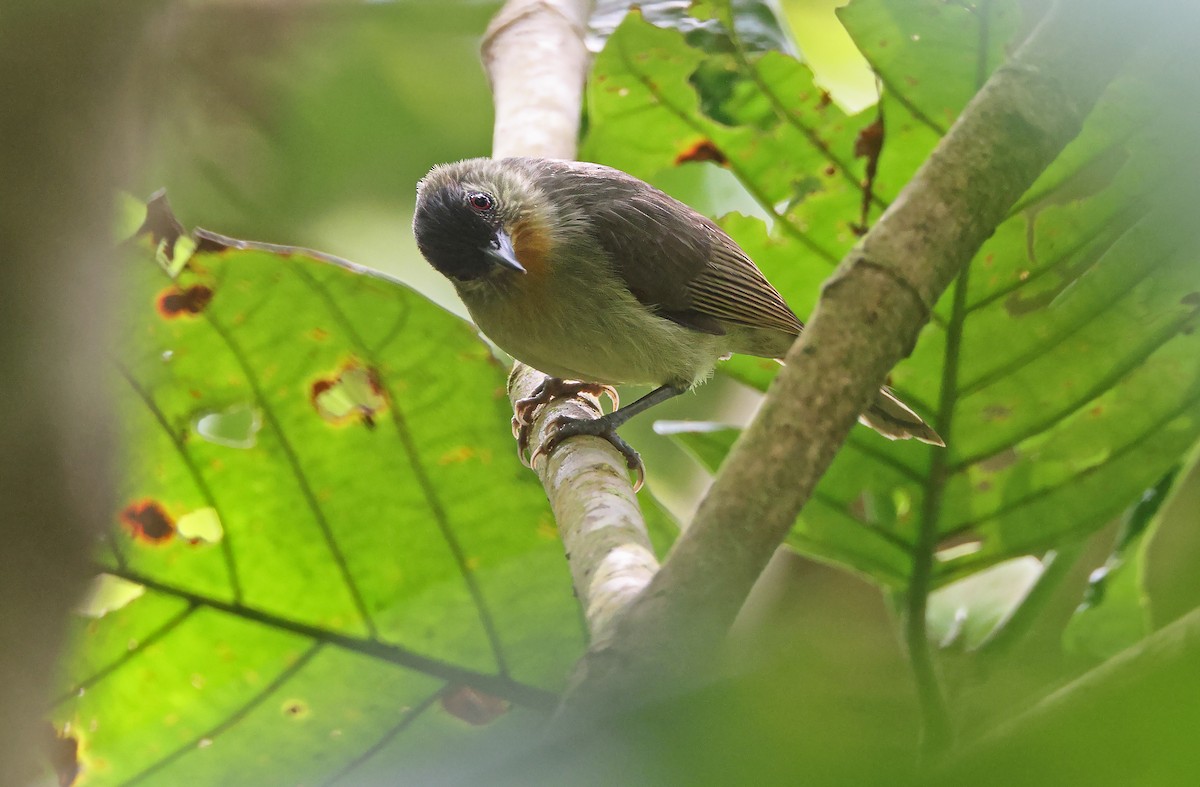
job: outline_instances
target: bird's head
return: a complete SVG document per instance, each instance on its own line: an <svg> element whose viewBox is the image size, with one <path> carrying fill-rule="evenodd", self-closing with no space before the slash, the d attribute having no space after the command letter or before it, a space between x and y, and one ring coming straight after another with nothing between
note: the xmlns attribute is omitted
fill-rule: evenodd
<svg viewBox="0 0 1200 787"><path fill-rule="evenodd" d="M495 277L525 275L528 269L519 258L523 238L525 247L542 246L530 241L538 223L535 207L537 191L520 171L493 159L474 159L435 167L418 185L413 227L419 250L435 269L459 284Z"/></svg>

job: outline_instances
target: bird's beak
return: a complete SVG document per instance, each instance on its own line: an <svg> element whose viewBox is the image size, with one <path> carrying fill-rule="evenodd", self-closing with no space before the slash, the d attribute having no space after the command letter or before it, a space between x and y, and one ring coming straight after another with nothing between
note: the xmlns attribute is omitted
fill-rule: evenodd
<svg viewBox="0 0 1200 787"><path fill-rule="evenodd" d="M526 273L526 269L518 261L511 239L507 233L502 230L498 230L485 251L497 264L520 273Z"/></svg>

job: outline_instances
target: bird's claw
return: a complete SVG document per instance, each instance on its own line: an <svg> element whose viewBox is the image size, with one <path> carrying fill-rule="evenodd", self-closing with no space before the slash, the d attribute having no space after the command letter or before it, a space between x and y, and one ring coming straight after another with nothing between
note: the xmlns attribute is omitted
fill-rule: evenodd
<svg viewBox="0 0 1200 787"><path fill-rule="evenodd" d="M527 465L531 467L538 457L542 455L549 457L566 438L582 435L600 437L608 442L624 456L628 468L635 471L637 476L634 486L635 493L641 489L645 480L645 468L638 452L602 419L579 419L564 415L558 415L548 423L549 432L540 446L530 455Z"/></svg>
<svg viewBox="0 0 1200 787"><path fill-rule="evenodd" d="M614 411L620 407L618 393L613 386L596 383L563 380L559 378L547 377L533 391L530 396L517 400L514 405L514 421L521 425L531 425L535 419L537 410L556 398L575 396L581 393L585 393L597 398L607 395Z"/></svg>
<svg viewBox="0 0 1200 787"><path fill-rule="evenodd" d="M560 378L547 377L534 390L530 396L517 400L514 404L514 415L511 422L512 433L517 443L518 456L525 467L532 467L532 463L540 451L529 456L529 445L532 434L532 429L538 410L556 398L575 396L583 392L597 398L604 395L611 401L613 411L620 407L619 395L613 386L603 384L564 380ZM639 471L639 478L645 475Z"/></svg>

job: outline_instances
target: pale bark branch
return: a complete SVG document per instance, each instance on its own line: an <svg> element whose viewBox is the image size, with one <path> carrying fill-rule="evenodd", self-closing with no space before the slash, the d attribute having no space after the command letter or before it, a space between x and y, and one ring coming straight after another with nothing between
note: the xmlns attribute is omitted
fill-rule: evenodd
<svg viewBox="0 0 1200 787"><path fill-rule="evenodd" d="M594 648L609 640L615 619L652 578L658 567L623 456L601 438L583 437L564 441L550 457L540 456L533 465L545 488L568 559L576 593L584 609ZM582 396L557 400L539 414L534 425L531 445L541 445L548 432L546 425L554 416L563 415L578 418L596 418L600 411L593 398ZM518 363L510 376L509 391L514 401L530 394L546 377L532 368Z"/></svg>
<svg viewBox="0 0 1200 787"><path fill-rule="evenodd" d="M615 618L648 583L659 567L621 454L603 439L583 437L566 440L548 459L541 455L533 465L546 491L568 559L576 593L583 605L594 648L608 642ZM496 115L492 155L574 158L583 90L590 59L583 40L592 4L589 0L510 0L494 18L483 41L483 59L492 85ZM557 415L594 419L600 413L593 400L579 397L557 400L541 410L531 433L531 447L537 449L547 436L546 423ZM517 362L509 379L509 394L513 402L531 395L546 376Z"/></svg>
<svg viewBox="0 0 1200 787"><path fill-rule="evenodd" d="M989 80L910 183L826 283L808 328L792 349L759 414L734 447L693 521L648 587L618 622L616 637L606 652L589 654L588 679L578 686L571 705L583 709L644 696L646 691L702 675L748 593L889 369L910 352L936 301L1035 179L1068 143L1150 19L1163 13L1119 0L1062 0L1012 59Z"/></svg>
<svg viewBox="0 0 1200 787"><path fill-rule="evenodd" d="M591 58L583 41L593 0L509 0L491 21L481 46L483 61L492 87L495 111L493 157L526 156L572 159L576 150L583 91Z"/></svg>

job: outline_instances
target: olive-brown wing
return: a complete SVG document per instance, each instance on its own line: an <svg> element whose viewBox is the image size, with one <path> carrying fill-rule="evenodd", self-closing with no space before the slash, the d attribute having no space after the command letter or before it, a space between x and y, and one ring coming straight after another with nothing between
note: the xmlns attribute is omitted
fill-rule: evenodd
<svg viewBox="0 0 1200 787"><path fill-rule="evenodd" d="M725 333L721 322L798 334L803 326L781 297L734 241L707 217L644 182L618 170L593 164L556 162L557 176L549 180L560 197L575 203L581 215L592 225L594 237L610 257L618 273L637 299L663 317L703 332L719 335Z"/></svg>
<svg viewBox="0 0 1200 787"><path fill-rule="evenodd" d="M793 335L798 335L804 326L757 267L733 240L717 226L705 220L712 239L708 255L708 263L688 285L692 298L693 308L724 321L748 327L776 330Z"/></svg>

